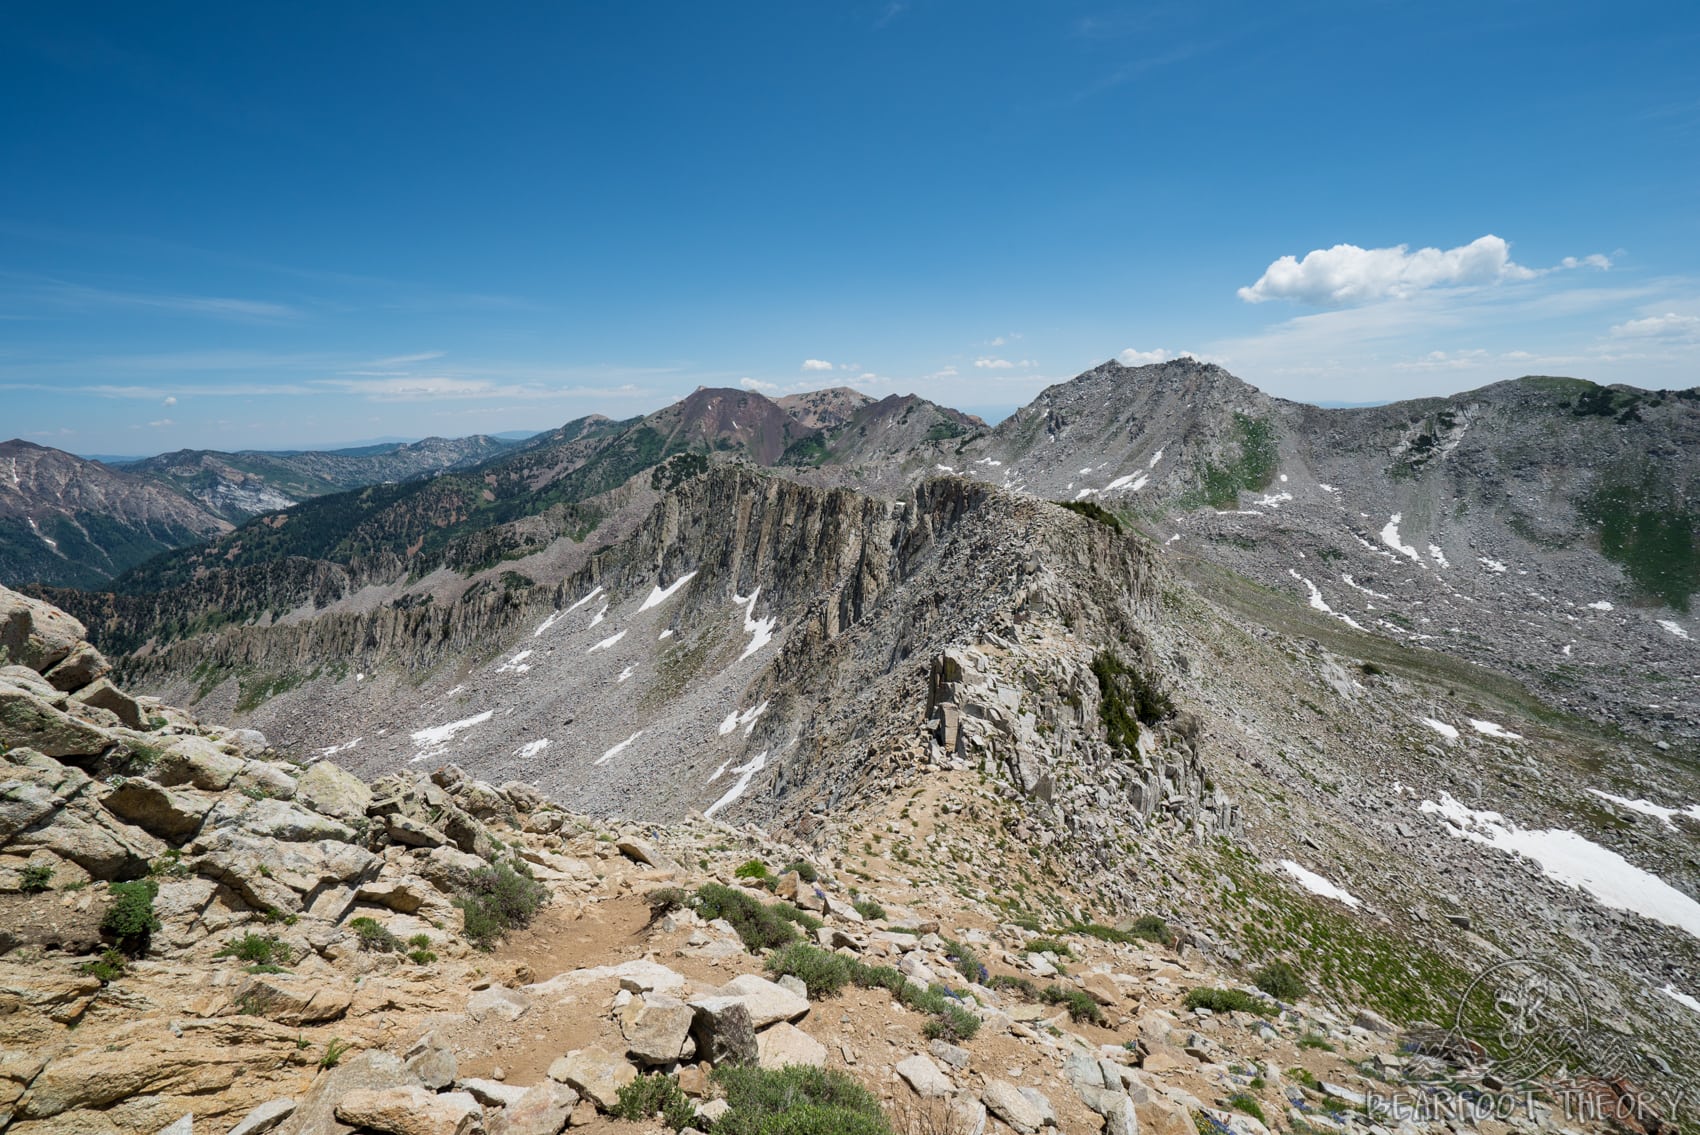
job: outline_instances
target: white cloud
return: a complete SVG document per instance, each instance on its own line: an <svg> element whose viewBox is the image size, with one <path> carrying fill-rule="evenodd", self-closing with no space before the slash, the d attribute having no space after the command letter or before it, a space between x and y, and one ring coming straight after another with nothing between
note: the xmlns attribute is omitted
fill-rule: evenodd
<svg viewBox="0 0 1700 1135"><path fill-rule="evenodd" d="M1700 337L1700 316L1682 315L1669 312L1665 314L1630 320L1610 327L1610 335L1619 338L1638 338L1683 339Z"/></svg>
<svg viewBox="0 0 1700 1135"><path fill-rule="evenodd" d="M147 423L150 428L161 428L173 426L175 423L171 418L162 418L162 419L151 421Z"/></svg>
<svg viewBox="0 0 1700 1135"><path fill-rule="evenodd" d="M1131 366L1147 365L1160 363L1172 357L1168 349L1158 348L1147 351L1139 351L1132 348L1121 351L1118 358L1124 365Z"/></svg>
<svg viewBox="0 0 1700 1135"><path fill-rule="evenodd" d="M804 360L801 369L807 371L830 371L834 369L833 364L825 360L811 358Z"/></svg>
<svg viewBox="0 0 1700 1135"><path fill-rule="evenodd" d="M1555 269L1532 269L1512 261L1507 240L1491 234L1447 251L1429 247L1410 252L1408 244L1368 250L1348 243L1310 251L1301 260L1289 254L1274 261L1252 286L1239 288L1237 295L1246 302L1259 303L1274 299L1289 299L1317 306L1335 307L1410 296L1428 289L1484 285L1530 280L1551 271L1584 267L1609 268L1609 258L1596 254L1582 258L1566 257Z"/></svg>
<svg viewBox="0 0 1700 1135"><path fill-rule="evenodd" d="M739 386L746 390L762 392L778 392L780 388L778 384L760 381L750 377L744 377L739 380Z"/></svg>
<svg viewBox="0 0 1700 1135"><path fill-rule="evenodd" d="M956 377L959 373L957 369L954 365L947 365L941 369L925 376L926 378L933 379Z"/></svg>
<svg viewBox="0 0 1700 1135"><path fill-rule="evenodd" d="M986 369L1012 369L1015 364L1008 360L1000 358L982 357L975 360L973 365L977 368Z"/></svg>
<svg viewBox="0 0 1700 1135"><path fill-rule="evenodd" d="M168 407L176 405L178 400L175 396L167 395L162 401L162 405Z"/></svg>

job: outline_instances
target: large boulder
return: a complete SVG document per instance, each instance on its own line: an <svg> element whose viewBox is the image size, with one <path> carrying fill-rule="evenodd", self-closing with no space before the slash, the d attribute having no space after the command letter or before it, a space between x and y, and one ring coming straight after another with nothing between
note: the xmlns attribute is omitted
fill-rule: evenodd
<svg viewBox="0 0 1700 1135"><path fill-rule="evenodd" d="M342 1135L352 1129L335 1118L335 1109L339 1101L353 1091L364 1089L374 1090L405 1086L416 1083L405 1070L401 1058L383 1051L369 1050L345 1058L336 1066L317 1075L293 1112L276 1130L277 1135Z"/></svg>
<svg viewBox="0 0 1700 1135"><path fill-rule="evenodd" d="M79 689L72 696L72 700L80 704L112 713L120 723L134 730L143 730L146 724L142 709L137 700L120 690L109 680L103 677Z"/></svg>
<svg viewBox="0 0 1700 1135"><path fill-rule="evenodd" d="M243 759L226 754L208 739L198 736L180 736L171 741L157 761L152 771L154 779L167 786L188 785L206 791L221 792L229 788L243 767Z"/></svg>
<svg viewBox="0 0 1700 1135"><path fill-rule="evenodd" d="M314 811L349 824L354 824L364 820L372 800L372 790L359 778L328 761L320 761L309 768L298 780L294 800Z"/></svg>
<svg viewBox="0 0 1700 1135"><path fill-rule="evenodd" d="M280 842L256 837L240 831L217 832L209 839L204 831L190 849L201 856L196 865L198 873L225 884L255 909L276 909L285 913L301 913L325 890L338 887L354 889L376 878L383 861L371 852L357 845L331 840L311 842Z"/></svg>
<svg viewBox="0 0 1700 1135"><path fill-rule="evenodd" d="M42 849L76 864L94 878L103 881L136 878L146 874L152 860L165 853L169 845L139 828L124 824L103 809L79 798L73 805L59 810L50 817L15 835L7 846L11 854L28 855Z"/></svg>
<svg viewBox="0 0 1700 1135"><path fill-rule="evenodd" d="M290 1026L314 1025L342 1019L353 1001L354 989L344 981L282 973L250 975L238 989L233 1001L245 1011Z"/></svg>
<svg viewBox="0 0 1700 1135"><path fill-rule="evenodd" d="M698 1059L704 1059L717 1066L726 1063L751 1063L759 1058L758 1042L750 1013L743 1001L736 998L712 998L701 1002L691 1001L695 1014L693 1025L693 1038L696 1042Z"/></svg>
<svg viewBox="0 0 1700 1135"><path fill-rule="evenodd" d="M356 832L345 823L302 807L297 801L263 797L254 800L244 795L225 795L206 817L206 828L213 831L239 831L258 838L289 843L328 840L351 843L357 838Z"/></svg>
<svg viewBox="0 0 1700 1135"><path fill-rule="evenodd" d="M647 993L634 997L620 1012L620 1027L627 1044L628 1055L639 1063L647 1065L670 1064L691 1058L696 1053L696 1046L690 1035L695 1013L692 1007L673 997L658 993Z"/></svg>
<svg viewBox="0 0 1700 1135"><path fill-rule="evenodd" d="M94 757L104 752L114 744L115 738L105 731L60 710L40 695L8 683L0 685L0 748L28 747L52 757Z"/></svg>
<svg viewBox="0 0 1700 1135"><path fill-rule="evenodd" d="M0 661L20 664L38 672L45 672L70 655L86 638L86 629L78 620L55 607L0 586Z"/></svg>
<svg viewBox="0 0 1700 1135"><path fill-rule="evenodd" d="M611 1110L618 1103L618 1090L638 1078L637 1069L621 1056L597 1046L572 1051L552 1064L547 1072L550 1078L570 1086L605 1111Z"/></svg>
<svg viewBox="0 0 1700 1135"><path fill-rule="evenodd" d="M694 999L690 1002L694 1007L707 1008L729 1001L738 1001L744 1004L756 1029L761 1029L781 1021L795 1021L808 1013L811 1005L806 998L778 984L753 974L744 974L732 980L711 995Z"/></svg>
<svg viewBox="0 0 1700 1135"><path fill-rule="evenodd" d="M195 791L167 788L143 777L128 778L101 797L101 804L120 818L172 843L181 843L196 835L214 803L214 798Z"/></svg>
<svg viewBox="0 0 1700 1135"><path fill-rule="evenodd" d="M0 846L16 834L48 818L88 788L94 782L81 771L61 764L40 752L29 748L14 748L0 757L6 788L0 795Z"/></svg>
<svg viewBox="0 0 1700 1135"><path fill-rule="evenodd" d="M55 689L66 692L80 690L109 673L112 668L111 663L93 646L86 642L79 642L66 657L43 674Z"/></svg>
<svg viewBox="0 0 1700 1135"><path fill-rule="evenodd" d="M506 1135L558 1135L566 1127L569 1117L580 1098L577 1092L568 1085L546 1079L527 1089L517 1101L507 1106L504 1114Z"/></svg>
<svg viewBox="0 0 1700 1135"><path fill-rule="evenodd" d="M483 1108L466 1092L434 1093L416 1085L381 1090L357 1089L344 1095L335 1108L336 1119L358 1128L388 1135L464 1135L482 1128Z"/></svg>

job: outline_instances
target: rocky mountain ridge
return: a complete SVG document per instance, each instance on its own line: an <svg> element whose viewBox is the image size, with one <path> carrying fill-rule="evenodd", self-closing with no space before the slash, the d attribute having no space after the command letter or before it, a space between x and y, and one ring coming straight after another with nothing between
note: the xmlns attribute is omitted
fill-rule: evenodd
<svg viewBox="0 0 1700 1135"><path fill-rule="evenodd" d="M19 1135L226 1132L543 1135L684 1130L900 1135L1070 1132L1259 1135L1282 1128L1347 1135L1540 1132L1617 1129L1675 1135L1649 1080L1571 1076L1488 1117L1447 1105L1459 1089L1498 1090L1469 1039L1400 1023L1304 984L1305 958L1254 972L1185 909L1183 891L1114 927L1063 877L1036 899L942 886L944 872L972 861L1014 874L1039 861L1027 844L1010 848L993 819L1000 793L948 769L907 768L902 788L829 820L851 843L801 843L694 815L664 827L569 812L521 782L495 786L448 765L363 781L328 761L290 759L255 731L229 730L113 687L74 619L0 589L0 721L8 783L0 808L0 1100L0 1124ZM959 653L932 668L935 727L971 753L986 699L1006 700L987 659ZM1207 846L1153 825L1144 851L1177 868ZM1331 902L1270 879L1263 897L1327 919Z"/></svg>

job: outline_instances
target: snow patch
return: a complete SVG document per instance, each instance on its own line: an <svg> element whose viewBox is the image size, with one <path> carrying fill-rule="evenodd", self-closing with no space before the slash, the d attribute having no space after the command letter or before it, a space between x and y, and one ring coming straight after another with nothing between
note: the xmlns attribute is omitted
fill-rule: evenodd
<svg viewBox="0 0 1700 1135"><path fill-rule="evenodd" d="M952 466L941 464L935 464L935 469L938 471L950 474L954 474L955 470Z"/></svg>
<svg viewBox="0 0 1700 1135"><path fill-rule="evenodd" d="M1522 740L1522 736L1506 729L1502 726L1492 721L1469 719L1470 726L1477 732L1483 735L1505 740Z"/></svg>
<svg viewBox="0 0 1700 1135"><path fill-rule="evenodd" d="M1677 623L1671 620L1658 620L1658 625L1669 633L1679 638L1686 640L1692 640L1689 632Z"/></svg>
<svg viewBox="0 0 1700 1135"><path fill-rule="evenodd" d="M604 590L599 584L590 592L566 609L566 613L570 613L587 604L595 598Z"/></svg>
<svg viewBox="0 0 1700 1135"><path fill-rule="evenodd" d="M718 811L734 802L744 793L756 773L765 768L768 753L764 751L752 760L743 765L735 767L732 771L740 775L739 780L722 796L704 811L704 817L711 818Z"/></svg>
<svg viewBox="0 0 1700 1135"><path fill-rule="evenodd" d="M1361 900L1325 878L1309 870L1292 860L1280 860L1280 867L1306 890L1314 894L1341 902L1349 907L1355 908L1361 906Z"/></svg>
<svg viewBox="0 0 1700 1135"><path fill-rule="evenodd" d="M320 759L326 759L334 756L339 753L354 750L361 742L363 738L357 737L353 739L318 750Z"/></svg>
<svg viewBox="0 0 1700 1135"><path fill-rule="evenodd" d="M738 726L744 726L746 736L753 732L754 724L767 709L769 702L765 700L757 706L742 712L735 711L727 716L720 725L718 731L722 736L732 733Z"/></svg>
<svg viewBox="0 0 1700 1135"><path fill-rule="evenodd" d="M758 586L748 598L734 595L734 604L747 605L743 620L744 632L753 636L751 640L737 661L744 661L772 640L773 630L777 623L776 617L758 619L754 618L754 609L761 590Z"/></svg>
<svg viewBox="0 0 1700 1135"><path fill-rule="evenodd" d="M1428 545L1428 551L1432 559L1443 569L1450 568L1450 564L1446 558L1442 549L1438 546L1432 543Z"/></svg>
<svg viewBox="0 0 1700 1135"><path fill-rule="evenodd" d="M617 682L623 682L633 675L636 669L636 665L629 665L623 669L617 678Z"/></svg>
<svg viewBox="0 0 1700 1135"><path fill-rule="evenodd" d="M1402 543L1400 539L1399 526L1402 521L1402 514L1396 513L1391 515L1390 521L1383 528L1380 533L1380 538L1385 545L1395 551L1401 553L1420 565L1423 563L1421 556L1414 547Z"/></svg>
<svg viewBox="0 0 1700 1135"><path fill-rule="evenodd" d="M669 627L661 632L658 637L658 641L665 640L673 635L673 630Z"/></svg>
<svg viewBox="0 0 1700 1135"><path fill-rule="evenodd" d="M1165 544L1171 544L1181 539L1181 534L1175 532L1169 539L1165 541Z"/></svg>
<svg viewBox="0 0 1700 1135"><path fill-rule="evenodd" d="M1486 557L1478 557L1478 562L1489 572L1495 574L1503 574L1507 572L1508 568L1503 562Z"/></svg>
<svg viewBox="0 0 1700 1135"><path fill-rule="evenodd" d="M731 760L729 759L722 763L708 779L706 783L711 784L720 778L731 764Z"/></svg>
<svg viewBox="0 0 1700 1135"><path fill-rule="evenodd" d="M615 757L643 735L644 730L638 730L623 741L615 745L606 751L592 763L596 765L601 765Z"/></svg>
<svg viewBox="0 0 1700 1135"><path fill-rule="evenodd" d="M1589 609L1606 612L1614 611L1614 606L1610 601L1594 601L1586 605Z"/></svg>
<svg viewBox="0 0 1700 1135"><path fill-rule="evenodd" d="M1594 789L1589 789L1589 793L1632 811L1660 819L1666 827L1675 830L1674 817L1683 816L1700 821L1700 804L1679 808L1663 806L1644 799L1631 799Z"/></svg>
<svg viewBox="0 0 1700 1135"><path fill-rule="evenodd" d="M616 644L624 637L627 632L625 630L621 630L595 644L587 650L587 654L594 653L600 650L605 650L610 648Z"/></svg>
<svg viewBox="0 0 1700 1135"><path fill-rule="evenodd" d="M511 658L495 668L495 673L517 673L522 674L528 672L531 667L525 661L534 651L527 649L517 653Z"/></svg>
<svg viewBox="0 0 1700 1135"><path fill-rule="evenodd" d="M1454 836L1533 860L1548 878L1587 893L1606 907L1635 913L1700 937L1700 903L1614 852L1600 846L1569 830L1556 829L1538 831L1521 829L1497 812L1473 810L1443 792L1439 802L1423 800L1418 811L1443 818Z"/></svg>
<svg viewBox="0 0 1700 1135"><path fill-rule="evenodd" d="M564 616L564 612L557 611L550 614L534 631L534 638L539 637L549 629Z"/></svg>
<svg viewBox="0 0 1700 1135"><path fill-rule="evenodd" d="M1418 719L1425 725L1449 740L1457 740L1460 735L1458 730L1453 726L1445 722L1430 717L1423 717Z"/></svg>
<svg viewBox="0 0 1700 1135"><path fill-rule="evenodd" d="M516 749L514 755L524 759L534 758L547 749L552 744L549 739L545 738L526 743Z"/></svg>
<svg viewBox="0 0 1700 1135"><path fill-rule="evenodd" d="M1111 481L1102 491L1106 493L1116 491L1123 488L1136 492L1140 490L1147 484L1149 479L1147 475L1143 473L1120 476Z"/></svg>
<svg viewBox="0 0 1700 1135"><path fill-rule="evenodd" d="M608 609L608 604L604 603L591 620L587 627L594 628L605 619Z"/></svg>
<svg viewBox="0 0 1700 1135"><path fill-rule="evenodd" d="M1700 1014L1700 1000L1679 991L1672 985L1668 984L1660 989L1664 994L1693 1011Z"/></svg>
<svg viewBox="0 0 1700 1135"><path fill-rule="evenodd" d="M410 737L419 750L411 759L409 763L417 763L436 756L460 733L489 721L494 715L494 711L487 710L474 716L450 723L413 732Z"/></svg>
<svg viewBox="0 0 1700 1135"><path fill-rule="evenodd" d="M1154 470L1157 465L1162 459L1164 455L1164 450L1160 447L1148 463L1147 468Z"/></svg>
<svg viewBox="0 0 1700 1135"><path fill-rule="evenodd" d="M1294 500L1293 494L1286 491L1282 491L1266 495L1252 503L1256 507L1278 508L1282 502Z"/></svg>
<svg viewBox="0 0 1700 1135"><path fill-rule="evenodd" d="M653 587L651 592L640 607L639 612L653 608L668 599L693 578L697 574L694 570L681 576L672 584L664 589L658 586Z"/></svg>
<svg viewBox="0 0 1700 1135"><path fill-rule="evenodd" d="M1378 599L1389 600L1390 596L1373 590L1357 583L1351 574L1342 574L1340 578L1350 587L1362 593Z"/></svg>
<svg viewBox="0 0 1700 1135"><path fill-rule="evenodd" d="M1336 487L1329 484L1319 482L1318 487L1322 490L1332 494L1340 492Z"/></svg>

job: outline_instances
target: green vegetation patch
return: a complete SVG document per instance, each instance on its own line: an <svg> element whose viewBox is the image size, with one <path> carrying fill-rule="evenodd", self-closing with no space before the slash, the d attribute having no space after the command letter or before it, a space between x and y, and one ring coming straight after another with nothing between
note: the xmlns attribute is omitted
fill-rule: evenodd
<svg viewBox="0 0 1700 1135"><path fill-rule="evenodd" d="M152 906L158 893L158 883L151 878L129 882L109 883L110 904L103 915L100 926L101 932L114 938L120 951L130 957L139 957L146 953L152 934L162 926Z"/></svg>
<svg viewBox="0 0 1700 1135"><path fill-rule="evenodd" d="M1278 446L1272 422L1237 412L1234 417L1233 441L1238 450L1238 456L1226 459L1224 463L1202 462L1195 467L1196 487L1181 497L1180 504L1186 508L1208 507L1227 508L1235 506L1240 491L1259 491L1267 488L1275 476L1278 460Z"/></svg>
<svg viewBox="0 0 1700 1135"><path fill-rule="evenodd" d="M715 1135L891 1135L891 1129L875 1096L849 1075L837 1070L793 1065L772 1071L750 1066L725 1065L714 1069L713 1080L723 1091L731 1110L714 1125Z"/></svg>
<svg viewBox="0 0 1700 1135"><path fill-rule="evenodd" d="M1691 595L1700 590L1700 515L1674 487L1663 481L1651 467L1636 478L1604 479L1580 504L1581 515L1596 529L1601 553L1621 567L1637 590L1683 612L1689 611Z"/></svg>
<svg viewBox="0 0 1700 1135"><path fill-rule="evenodd" d="M1098 683L1100 695L1099 715L1111 746L1130 753L1134 751L1140 734L1140 725L1152 726L1173 714L1173 704L1148 676L1131 669L1114 652L1104 651L1093 659L1092 669Z"/></svg>
<svg viewBox="0 0 1700 1135"><path fill-rule="evenodd" d="M462 894L456 901L463 913L463 933L478 949L489 950L511 929L527 926L549 896L548 889L532 877L522 861L499 863L473 871Z"/></svg>
<svg viewBox="0 0 1700 1135"><path fill-rule="evenodd" d="M1105 526L1120 534L1123 530L1120 520L1111 512L1095 502L1083 500L1079 501L1060 501L1052 502L1061 507Z"/></svg>

